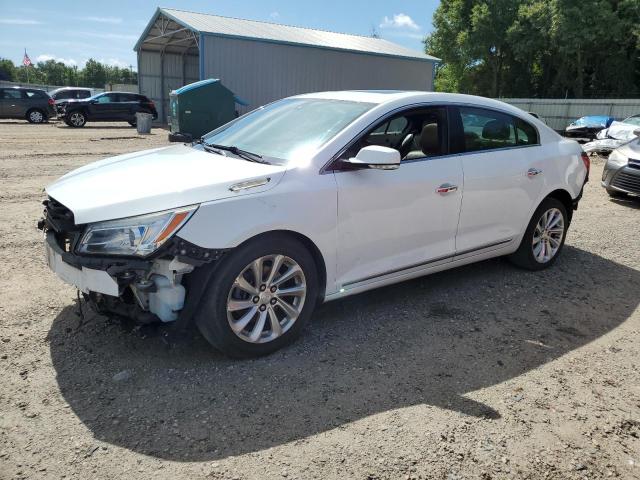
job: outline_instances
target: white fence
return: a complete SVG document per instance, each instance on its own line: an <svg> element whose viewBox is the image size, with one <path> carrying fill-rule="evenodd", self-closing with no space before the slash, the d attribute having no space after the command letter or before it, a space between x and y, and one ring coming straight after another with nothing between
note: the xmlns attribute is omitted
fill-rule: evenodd
<svg viewBox="0 0 640 480"><path fill-rule="evenodd" d="M94 94L100 93L106 91L114 91L138 93L138 84L106 84L104 89L100 88L91 88ZM62 86L44 84L26 83L4 81L0 81L0 87L16 87L14 86L22 87L40 89L47 91L51 91L58 88L61 88Z"/></svg>
<svg viewBox="0 0 640 480"><path fill-rule="evenodd" d="M105 90L108 91L124 92L135 93L139 93L139 88L137 84L105 84Z"/></svg>
<svg viewBox="0 0 640 480"><path fill-rule="evenodd" d="M0 87L20 87L40 89L44 90L48 92L65 86L51 85L45 84L25 83L5 81L0 81ZM96 94L105 91L104 89L96 88L90 88Z"/></svg>
<svg viewBox="0 0 640 480"><path fill-rule="evenodd" d="M574 120L586 115L603 115L613 117L617 120L622 120L634 114L640 114L640 99L535 99L501 98L500 100L529 112L534 112L544 119L550 127L556 130L564 130L566 126Z"/></svg>

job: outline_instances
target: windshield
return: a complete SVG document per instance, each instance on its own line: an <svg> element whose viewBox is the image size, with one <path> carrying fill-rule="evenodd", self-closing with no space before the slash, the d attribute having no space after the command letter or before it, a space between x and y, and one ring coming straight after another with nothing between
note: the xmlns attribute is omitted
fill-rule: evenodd
<svg viewBox="0 0 640 480"><path fill-rule="evenodd" d="M316 149L329 140L355 119L373 107L375 104L359 102L308 98L292 98L278 101L254 111L205 135L203 140L209 144L232 146L263 156L289 161L295 156L307 154L312 155Z"/></svg>
<svg viewBox="0 0 640 480"><path fill-rule="evenodd" d="M624 120L623 122L626 123L634 125L640 126L640 116L633 116Z"/></svg>

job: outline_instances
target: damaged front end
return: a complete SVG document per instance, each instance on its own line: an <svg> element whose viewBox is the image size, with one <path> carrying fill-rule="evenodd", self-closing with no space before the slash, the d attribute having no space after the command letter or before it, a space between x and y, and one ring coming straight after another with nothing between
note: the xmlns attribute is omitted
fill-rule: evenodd
<svg viewBox="0 0 640 480"><path fill-rule="evenodd" d="M48 265L63 281L79 289L95 310L101 313L111 313L127 317L143 323L176 321L185 309L185 302L198 302L199 298L193 298L194 294L203 288L192 288L193 292L188 292L190 279L202 265L216 263L226 250L207 249L192 244L175 235L197 208L193 207L144 216L85 225L76 225L72 211L51 197L43 202L45 206L44 215L37 227L44 231L46 239L45 249Z"/></svg>

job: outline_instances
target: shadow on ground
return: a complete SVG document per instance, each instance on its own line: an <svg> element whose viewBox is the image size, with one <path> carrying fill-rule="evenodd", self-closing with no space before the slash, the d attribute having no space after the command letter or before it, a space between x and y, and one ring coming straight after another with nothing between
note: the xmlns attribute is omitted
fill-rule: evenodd
<svg viewBox="0 0 640 480"><path fill-rule="evenodd" d="M310 329L295 345L269 357L250 361L231 361L219 355L197 334L169 348L159 335L143 335L140 330L127 331L118 323L94 315L79 329L74 306L65 308L54 321L48 339L59 386L66 401L97 439L155 457L180 461L216 459L255 451L307 437L374 414L417 404L426 404L488 419L499 418L501 412L467 398L464 394L520 375L600 337L626 320L637 307L640 272L569 246L553 269L535 273L521 271L498 259L377 290L321 306ZM112 376L124 370L132 372L129 379L117 381Z"/></svg>
<svg viewBox="0 0 640 480"><path fill-rule="evenodd" d="M611 198L612 202L622 206L624 206L635 209L640 209L640 196L626 196L628 197L615 198Z"/></svg>

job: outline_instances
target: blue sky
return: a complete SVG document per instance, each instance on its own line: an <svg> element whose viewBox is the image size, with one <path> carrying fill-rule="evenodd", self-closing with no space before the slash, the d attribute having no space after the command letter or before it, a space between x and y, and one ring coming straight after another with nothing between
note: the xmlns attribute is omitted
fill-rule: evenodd
<svg viewBox="0 0 640 480"><path fill-rule="evenodd" d="M337 0L298 1L288 0L211 0L163 0L160 4L143 0L133 1L110 0L101 2L64 0L19 2L15 0L0 0L0 57L9 58L20 65L25 47L33 63L53 58L68 64L82 66L89 57L114 65L136 67L136 57L133 51L133 46L158 5L192 11L257 20L364 35L369 35L373 28L385 39L416 50L422 50L421 40L431 29L431 19L438 0L357 1Z"/></svg>

